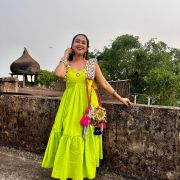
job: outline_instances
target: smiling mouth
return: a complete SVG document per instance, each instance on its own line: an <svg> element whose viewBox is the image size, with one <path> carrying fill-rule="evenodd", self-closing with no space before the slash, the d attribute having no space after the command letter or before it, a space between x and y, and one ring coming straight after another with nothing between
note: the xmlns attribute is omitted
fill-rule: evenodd
<svg viewBox="0 0 180 180"><path fill-rule="evenodd" d="M84 49L80 48L77 48L78 51L82 51Z"/></svg>

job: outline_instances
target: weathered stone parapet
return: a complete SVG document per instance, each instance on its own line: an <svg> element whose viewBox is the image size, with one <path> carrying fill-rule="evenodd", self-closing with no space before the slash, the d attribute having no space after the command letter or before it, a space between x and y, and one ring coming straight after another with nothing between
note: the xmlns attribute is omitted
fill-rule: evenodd
<svg viewBox="0 0 180 180"><path fill-rule="evenodd" d="M118 103L105 102L102 104L106 107L110 121L104 134L104 159L102 165L108 166L113 171L117 173L121 173L130 178L135 179L171 179L178 179L180 176L180 119L180 108L176 107L151 106L143 105L135 105L131 108L128 108ZM0 96L0 145L17 147L16 148L38 153L43 153L46 147L48 138L50 133L60 101L58 98L37 97L15 96Z"/></svg>
<svg viewBox="0 0 180 180"><path fill-rule="evenodd" d="M33 97L31 98L27 96L9 96L0 96L0 134L1 132L0 140L0 144L8 146L13 146L13 147L25 149L25 150L38 153L42 152L45 148L50 131L50 127L52 126L59 103L59 99L53 98Z"/></svg>
<svg viewBox="0 0 180 180"><path fill-rule="evenodd" d="M18 78L8 77L3 77L5 78L0 78L0 92L18 92L18 82L19 82Z"/></svg>
<svg viewBox="0 0 180 180"><path fill-rule="evenodd" d="M108 131L104 135L104 143L105 161L114 171L118 173L119 171L132 178L136 179L167 179L171 176L175 179L178 175L180 176L179 166L180 162L180 141L179 137L180 133L180 108L169 107L155 106L136 105L132 108L127 108L117 104L104 104L110 114L109 115L111 122L108 127Z"/></svg>

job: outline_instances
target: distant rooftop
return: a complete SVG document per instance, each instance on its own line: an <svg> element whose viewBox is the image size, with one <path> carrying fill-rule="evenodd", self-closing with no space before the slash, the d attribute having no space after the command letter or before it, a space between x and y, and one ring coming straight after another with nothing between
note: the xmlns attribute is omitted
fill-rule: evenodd
<svg viewBox="0 0 180 180"><path fill-rule="evenodd" d="M20 74L18 75L25 74L38 74L40 70L40 66L39 63L30 56L26 48L24 48L24 51L21 57L16 60L10 65L10 69L13 75L14 74Z"/></svg>

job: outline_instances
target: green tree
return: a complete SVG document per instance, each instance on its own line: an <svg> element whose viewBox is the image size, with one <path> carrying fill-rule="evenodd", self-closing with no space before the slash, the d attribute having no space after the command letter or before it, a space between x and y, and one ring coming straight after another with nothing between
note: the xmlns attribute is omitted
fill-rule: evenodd
<svg viewBox="0 0 180 180"><path fill-rule="evenodd" d="M172 66L173 64L172 70L175 74L180 75L180 49L172 48L171 52L172 58Z"/></svg>
<svg viewBox="0 0 180 180"><path fill-rule="evenodd" d="M149 96L153 96L155 99L155 104L168 105L176 105L176 101L180 98L179 94L180 94L179 76L180 74L180 50L173 48L168 47L168 45L161 41L157 41L157 40L153 38L143 45L139 41L137 36L127 35L120 36L116 38L110 47L105 47L102 53L99 53L97 57L101 66L103 72L108 80L127 79L131 79L131 92L136 93L145 94Z"/></svg>
<svg viewBox="0 0 180 180"><path fill-rule="evenodd" d="M147 61L146 65L149 69L150 70L145 72L147 72L147 74L144 78L146 82L146 89L145 93L148 94L153 95L155 98L155 104L166 105L175 105L177 104L177 100L179 97L178 93L179 89L179 83L178 62L178 51L169 47L163 42L161 41L157 42L153 39L150 40L150 41L145 44L145 48L144 48L147 53Z"/></svg>
<svg viewBox="0 0 180 180"><path fill-rule="evenodd" d="M41 84L42 85L43 85L48 88L53 87L55 80L56 82L59 78L54 75L53 72L49 72L48 70L40 70L40 76L38 78L37 83Z"/></svg>
<svg viewBox="0 0 180 180"><path fill-rule="evenodd" d="M155 104L164 105L177 105L178 91L179 86L180 88L180 78L174 73L173 72L163 68L156 68L152 70L151 70L148 76L149 87L148 92L150 94L154 97L155 102L154 102Z"/></svg>
<svg viewBox="0 0 180 180"><path fill-rule="evenodd" d="M124 35L117 37L110 48L105 47L104 50L97 58L102 61L101 63L102 69L106 70L106 76L112 80L124 79L129 78L129 72L131 71L132 65L133 55L135 50L139 48L140 48L141 44L139 42L139 37L126 34L127 35Z"/></svg>

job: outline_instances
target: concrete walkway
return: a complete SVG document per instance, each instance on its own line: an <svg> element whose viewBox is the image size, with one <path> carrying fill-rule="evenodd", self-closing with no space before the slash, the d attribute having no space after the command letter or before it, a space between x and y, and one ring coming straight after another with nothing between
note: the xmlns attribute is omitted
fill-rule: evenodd
<svg viewBox="0 0 180 180"><path fill-rule="evenodd" d="M9 148L0 146L0 180L52 180L51 175L51 169L42 169L41 166L42 156L24 151L17 150L13 148ZM121 176L117 175L113 173L108 173L106 169L99 168L98 171L97 176L94 180L127 180Z"/></svg>

